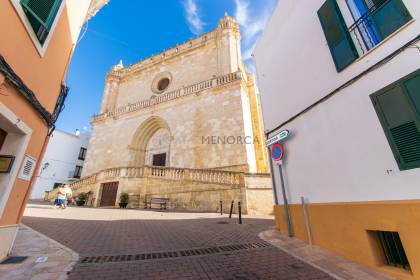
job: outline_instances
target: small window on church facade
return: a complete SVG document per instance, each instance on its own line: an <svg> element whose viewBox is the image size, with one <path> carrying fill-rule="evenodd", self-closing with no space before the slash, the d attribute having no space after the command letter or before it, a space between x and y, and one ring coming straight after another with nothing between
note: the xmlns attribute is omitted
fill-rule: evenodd
<svg viewBox="0 0 420 280"><path fill-rule="evenodd" d="M161 79L158 83L157 88L159 91L163 91L167 89L169 85L170 81L168 78L165 78Z"/></svg>
<svg viewBox="0 0 420 280"><path fill-rule="evenodd" d="M166 71L167 72L162 72L156 75L152 82L151 86L151 90L156 94L159 94L165 92L169 87L172 81L172 77L171 73Z"/></svg>

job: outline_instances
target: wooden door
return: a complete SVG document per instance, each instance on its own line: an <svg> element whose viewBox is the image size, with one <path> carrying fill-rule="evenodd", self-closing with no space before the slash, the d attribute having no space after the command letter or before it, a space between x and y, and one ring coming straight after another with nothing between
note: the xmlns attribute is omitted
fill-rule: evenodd
<svg viewBox="0 0 420 280"><path fill-rule="evenodd" d="M100 206L115 206L116 199L118 187L118 183L120 182L110 182L108 183L103 183L102 186L102 193L101 197Z"/></svg>

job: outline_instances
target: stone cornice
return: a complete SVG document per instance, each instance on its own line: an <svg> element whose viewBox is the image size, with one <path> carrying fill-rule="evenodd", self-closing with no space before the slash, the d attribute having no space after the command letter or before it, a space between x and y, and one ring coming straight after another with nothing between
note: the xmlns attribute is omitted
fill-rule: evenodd
<svg viewBox="0 0 420 280"><path fill-rule="evenodd" d="M223 76L215 77L211 79L207 80L191 85L180 88L173 91L161 94L156 96L156 95L149 99L142 100L134 103L130 103L124 106L120 107L113 111L109 111L102 114L96 115L93 117L92 122L93 123L104 121L109 118L117 118L122 115L137 111L164 103L187 96L192 94L196 94L202 91L221 87L233 83L237 81L241 81L243 77L242 71L238 71Z"/></svg>
<svg viewBox="0 0 420 280"><path fill-rule="evenodd" d="M240 36L240 32L239 27L235 20L231 16L226 16L220 19L217 27L211 31L198 36L177 45L171 48L162 51L143 60L137 62L126 67L122 67L119 65L114 66L107 74L107 79L112 78L124 78L130 75L154 65L192 51L205 45L212 41L214 41L218 38L218 34L225 30L233 32L239 36Z"/></svg>
<svg viewBox="0 0 420 280"><path fill-rule="evenodd" d="M123 68L118 67L118 65L113 67L107 74L107 79L111 78L115 78L119 79L127 77L135 73L143 70L151 66L162 63L162 62L179 56L186 53L190 52L207 44L210 40L214 40L216 36L216 30L212 30L214 31L209 32L168 49L142 60Z"/></svg>

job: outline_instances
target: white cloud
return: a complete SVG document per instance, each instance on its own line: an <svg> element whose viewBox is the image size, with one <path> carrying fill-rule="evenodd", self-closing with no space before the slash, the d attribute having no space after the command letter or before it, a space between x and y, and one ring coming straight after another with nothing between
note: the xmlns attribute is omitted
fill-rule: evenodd
<svg viewBox="0 0 420 280"><path fill-rule="evenodd" d="M241 26L243 39L248 42L256 38L255 36L262 32L266 24L270 17L273 6L274 1L260 1L265 3L265 4L260 14L253 16L250 15L250 4L249 0L234 0L235 6L235 17L239 25ZM260 8L257 10L261 10Z"/></svg>
<svg viewBox="0 0 420 280"><path fill-rule="evenodd" d="M242 59L246 61L252 58L252 56L253 50L256 44L256 41L252 44L245 47L247 48L243 48L242 53Z"/></svg>
<svg viewBox="0 0 420 280"><path fill-rule="evenodd" d="M189 25L189 28L192 33L196 35L202 33L204 25L204 23L201 18L200 18L197 4L195 0L184 0L183 3L187 20Z"/></svg>
<svg viewBox="0 0 420 280"><path fill-rule="evenodd" d="M270 17L273 8L276 1L274 0L266 0L259 3L264 2L264 7L255 9L262 12L257 15L251 15L251 9L249 0L234 0L235 6L235 17L237 21L241 28L242 42L242 56L245 61L250 59L257 40L259 36L264 29Z"/></svg>
<svg viewBox="0 0 420 280"><path fill-rule="evenodd" d="M242 26L247 25L249 19L248 18L248 12L249 2L245 0L234 0L236 9L235 13L235 17L239 25L240 24Z"/></svg>

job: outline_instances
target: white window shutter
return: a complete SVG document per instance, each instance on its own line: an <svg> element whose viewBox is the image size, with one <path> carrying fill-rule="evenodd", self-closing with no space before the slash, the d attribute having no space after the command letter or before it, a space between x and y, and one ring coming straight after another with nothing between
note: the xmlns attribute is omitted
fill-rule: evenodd
<svg viewBox="0 0 420 280"><path fill-rule="evenodd" d="M29 156L25 155L24 161L20 170L18 178L28 181L31 179L36 164L36 160Z"/></svg>

